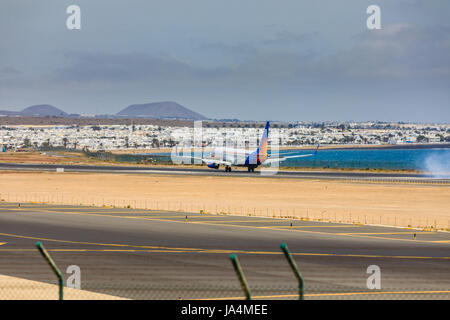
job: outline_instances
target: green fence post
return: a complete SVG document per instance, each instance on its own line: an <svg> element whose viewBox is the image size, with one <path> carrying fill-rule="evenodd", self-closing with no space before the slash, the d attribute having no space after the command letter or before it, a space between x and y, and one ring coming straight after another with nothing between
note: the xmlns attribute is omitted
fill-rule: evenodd
<svg viewBox="0 0 450 320"><path fill-rule="evenodd" d="M37 247L39 251L48 263L54 272L58 279L59 289L59 300L63 300L63 291L64 283L62 274L57 266L44 247L41 242L36 242L36 247Z"/></svg>
<svg viewBox="0 0 450 320"><path fill-rule="evenodd" d="M288 262L294 273L296 277L299 284L299 298L300 300L304 300L304 281L298 268L296 263L293 258L286 244L282 243L280 247L288 261Z"/></svg>
<svg viewBox="0 0 450 320"><path fill-rule="evenodd" d="M251 300L251 293L247 282L244 275L238 259L236 255L234 254L233 253L230 257L232 263L240 282L241 286L242 289L246 297L246 300Z"/></svg>

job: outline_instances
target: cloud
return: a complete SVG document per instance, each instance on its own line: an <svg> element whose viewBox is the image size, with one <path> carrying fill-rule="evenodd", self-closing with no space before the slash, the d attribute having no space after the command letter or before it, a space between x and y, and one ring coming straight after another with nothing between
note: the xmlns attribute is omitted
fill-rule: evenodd
<svg viewBox="0 0 450 320"><path fill-rule="evenodd" d="M206 50L213 53L223 55L230 55L240 57L244 56L248 56L256 54L259 50L251 43L244 43L240 42L235 44L229 44L217 42L203 42L197 46L199 50Z"/></svg>
<svg viewBox="0 0 450 320"><path fill-rule="evenodd" d="M188 96L192 104L203 107L197 111L209 110L210 106L224 111L222 115L230 114L238 117L245 112L252 115L251 107L269 113L275 105L288 114L312 115L316 118L329 117L362 119L397 119L401 120L422 119L429 114L439 120L448 119L448 88L450 84L450 29L444 26L420 27L404 23L386 25L382 30L363 32L349 39L348 43L336 52L316 50L324 43L320 35L278 32L263 39L259 38L246 43L207 42L192 46L190 54L195 55L198 49L207 61L203 64L201 58L190 60L186 53L174 51L170 54L154 54L144 50L139 52L73 51L65 53L62 60L58 57L58 68L46 70L47 74L20 75L20 77L0 77L0 88L9 89L10 95L22 96L24 91L45 96L58 94L62 96L73 95L84 99L88 102L95 98L96 104L103 105L103 100L113 104L120 100L124 102L149 99L183 99ZM248 106L249 111L244 111L243 105ZM366 103L369 96L373 104Z"/></svg>
<svg viewBox="0 0 450 320"><path fill-rule="evenodd" d="M307 46L303 49L287 47L281 43L308 42L313 34L294 34L287 32L279 32L267 40L248 43L225 44L220 42L205 44L201 49L206 55L210 54L208 50L238 56L235 60L221 66L202 65L169 55L133 52L123 53L95 52L73 52L65 53L63 66L56 69L50 77L46 76L39 82L57 86L73 83L93 88L96 84L101 85L131 84L146 85L167 90L171 88L184 89L201 88L208 89L240 91L253 90L265 91L269 89L278 95L292 90L329 91L344 90L349 91L392 90L399 87L410 88L441 88L450 86L450 31L448 27L441 26L422 28L400 23L387 26L381 30L364 32L352 38L353 44L336 53L330 54L319 53Z"/></svg>
<svg viewBox="0 0 450 320"><path fill-rule="evenodd" d="M300 34L284 30L276 32L273 36L259 42L263 45L270 46L281 46L300 45L309 44L315 41L319 35L319 32L301 33Z"/></svg>
<svg viewBox="0 0 450 320"><path fill-rule="evenodd" d="M97 81L114 83L128 81L147 81L163 83L167 81L179 82L197 78L213 78L226 73L226 69L222 68L203 68L194 66L169 56L156 56L140 53L130 53L114 54L105 52L87 53L78 52L66 54L68 65L55 71L55 81L71 82L92 82Z"/></svg>
<svg viewBox="0 0 450 320"><path fill-rule="evenodd" d="M400 77L435 76L450 75L447 71L450 65L450 28L442 26L420 28L406 24L400 23L388 26L381 30L367 31L355 37L357 42L351 49L343 51L330 59L338 66L342 66L340 72L351 76Z"/></svg>
<svg viewBox="0 0 450 320"><path fill-rule="evenodd" d="M5 66L5 67L0 68L0 74L12 75L16 75L21 73L21 71L13 67L9 66Z"/></svg>
<svg viewBox="0 0 450 320"><path fill-rule="evenodd" d="M450 28L444 26L425 28L414 27L406 24L395 24L380 30L365 32L353 37L353 45L333 54L321 55L313 53L308 55L306 52L288 55L280 53L264 60L260 58L262 67L254 66L253 69L263 70L269 66L283 68L293 81L322 85L330 84L339 87L354 84L362 87L365 81L369 85L380 83L375 87L383 87L383 83L390 85L394 82L399 85L414 85L429 86L424 81L433 81L438 85L443 86L450 85Z"/></svg>

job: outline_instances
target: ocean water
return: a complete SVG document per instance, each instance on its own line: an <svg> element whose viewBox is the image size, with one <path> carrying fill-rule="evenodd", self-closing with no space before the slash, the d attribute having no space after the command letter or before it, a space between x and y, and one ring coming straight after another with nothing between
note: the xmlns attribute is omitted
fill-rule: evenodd
<svg viewBox="0 0 450 320"><path fill-rule="evenodd" d="M312 157L299 158L289 159L282 162L282 166L303 167L315 167L320 168L327 167L331 168L380 169L409 170L420 170L434 172L450 172L450 149L446 148L414 149L357 149L341 150L337 149L325 150L320 150L316 156ZM284 152L280 151L280 156L287 155L293 155L311 153L311 151L288 151Z"/></svg>
<svg viewBox="0 0 450 320"><path fill-rule="evenodd" d="M300 167L323 168L383 169L404 170L417 170L426 171L438 174L441 172L450 173L450 148L399 149L390 148L382 149L364 149L321 149L316 156L310 157L289 159L281 162L280 167ZM313 150L290 150L288 151L280 151L279 156L309 154ZM165 158L170 159L170 153L146 154Z"/></svg>

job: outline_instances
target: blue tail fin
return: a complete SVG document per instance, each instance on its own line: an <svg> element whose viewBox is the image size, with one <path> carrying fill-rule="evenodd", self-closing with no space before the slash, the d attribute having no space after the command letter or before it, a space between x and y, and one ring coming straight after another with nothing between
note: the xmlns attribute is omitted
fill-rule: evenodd
<svg viewBox="0 0 450 320"><path fill-rule="evenodd" d="M257 152L258 158L261 163L265 161L266 160L268 156L267 152L268 148L268 139L270 123L271 122L267 121L265 127L264 131L261 138L259 146Z"/></svg>
<svg viewBox="0 0 450 320"><path fill-rule="evenodd" d="M321 144L318 144L316 149L314 153L315 156L318 152L320 145Z"/></svg>

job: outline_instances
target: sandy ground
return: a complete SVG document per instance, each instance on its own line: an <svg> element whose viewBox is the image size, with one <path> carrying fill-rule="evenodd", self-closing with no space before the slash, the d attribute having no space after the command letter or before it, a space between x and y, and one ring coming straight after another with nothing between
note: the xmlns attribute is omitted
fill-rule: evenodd
<svg viewBox="0 0 450 320"><path fill-rule="evenodd" d="M202 210L207 213L292 217L325 221L361 223L448 229L450 224L450 187L434 185L392 184L311 180L235 177L187 176L156 176L152 175L71 173L8 172L0 172L0 198L5 201L22 202L41 202L80 205L108 206L191 212L198 212Z"/></svg>
<svg viewBox="0 0 450 320"><path fill-rule="evenodd" d="M57 300L59 297L59 290L57 285L49 284L10 276L0 275L0 300ZM63 295L64 300L118 300L116 299L125 300L121 298L105 294L96 293L88 291L69 288L64 288Z"/></svg>

